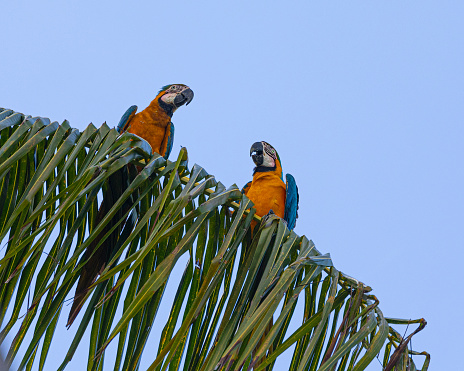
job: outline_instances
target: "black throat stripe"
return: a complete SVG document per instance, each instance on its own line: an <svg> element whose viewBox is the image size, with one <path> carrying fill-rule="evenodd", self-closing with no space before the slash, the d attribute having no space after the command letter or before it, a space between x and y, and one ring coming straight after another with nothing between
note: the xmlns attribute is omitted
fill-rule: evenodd
<svg viewBox="0 0 464 371"><path fill-rule="evenodd" d="M158 103L160 107L164 110L169 117L172 117L173 113L173 106L170 105L165 103L161 98L158 99Z"/></svg>
<svg viewBox="0 0 464 371"><path fill-rule="evenodd" d="M253 171L253 175L258 172L267 172L274 171L276 170L276 166L272 167L256 166Z"/></svg>

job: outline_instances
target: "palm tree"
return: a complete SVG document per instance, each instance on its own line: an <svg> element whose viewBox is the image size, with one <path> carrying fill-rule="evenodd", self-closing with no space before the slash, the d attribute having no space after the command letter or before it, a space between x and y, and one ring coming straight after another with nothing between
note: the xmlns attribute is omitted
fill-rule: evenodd
<svg viewBox="0 0 464 371"><path fill-rule="evenodd" d="M188 167L186 149L182 147L175 163L156 155L147 155L145 142L129 133L119 134L105 124L98 129L92 123L82 133L64 121L61 125L44 118L35 118L0 108L0 238L3 248L0 263L0 343L13 329L15 334L6 357L8 365L17 361L20 370L36 367L43 371L60 315L68 316L64 301L71 297L83 265L82 254L126 202L131 205L113 228L121 228L110 261L87 292L85 312L71 329L74 339L59 369L64 369L73 356L87 328L91 328L87 370L102 370L107 344L119 340L115 359L107 359L116 370L136 370L160 308L166 308L165 287L176 263L182 255L189 257L158 344L158 354L144 354L153 361L148 370L271 370L278 356L293 346L293 355L288 370L362 370L382 353L382 366L387 369L415 369L412 356L419 354L408 347L410 337L426 325L423 319L412 321L385 318L368 286L343 274L333 267L330 256L321 254L310 240L291 231L277 217L264 220L251 236L249 229L252 219L261 221L254 213L251 201L234 186L227 188L199 166ZM100 223L95 223L99 203L114 184L108 184L108 177L129 164L135 164L139 171L133 172L128 187ZM419 323L419 328L406 339L389 325ZM423 351L425 359L422 369L428 369L429 355ZM99 241L99 245L111 234L111 230ZM304 310L295 311L299 300ZM24 342L27 333L31 340Z"/></svg>

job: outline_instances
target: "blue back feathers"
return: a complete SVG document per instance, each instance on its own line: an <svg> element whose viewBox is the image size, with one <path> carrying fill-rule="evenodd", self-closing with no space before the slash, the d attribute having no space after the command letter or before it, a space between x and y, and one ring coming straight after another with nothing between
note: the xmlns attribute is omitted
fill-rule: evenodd
<svg viewBox="0 0 464 371"><path fill-rule="evenodd" d="M288 228L292 230L294 229L298 215L297 213L299 200L298 188L295 181L294 177L290 174L286 174L286 191L285 210L285 214L284 219L287 223Z"/></svg>

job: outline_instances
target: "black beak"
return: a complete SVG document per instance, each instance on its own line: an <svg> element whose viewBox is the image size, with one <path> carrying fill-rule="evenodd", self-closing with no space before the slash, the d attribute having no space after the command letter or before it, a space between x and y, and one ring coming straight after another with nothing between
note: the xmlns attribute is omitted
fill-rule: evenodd
<svg viewBox="0 0 464 371"><path fill-rule="evenodd" d="M252 158L256 166L261 166L263 162L263 146L262 142L255 142L251 147L250 151L250 155Z"/></svg>
<svg viewBox="0 0 464 371"><path fill-rule="evenodd" d="M194 95L193 91L189 88L187 88L179 94L178 94L174 100L174 104L176 108L177 108L185 104L186 105L188 105L192 100L194 96Z"/></svg>

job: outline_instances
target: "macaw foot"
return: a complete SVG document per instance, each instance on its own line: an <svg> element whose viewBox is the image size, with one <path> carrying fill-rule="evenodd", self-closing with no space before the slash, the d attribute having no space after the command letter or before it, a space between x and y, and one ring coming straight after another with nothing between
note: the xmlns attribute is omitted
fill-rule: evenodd
<svg viewBox="0 0 464 371"><path fill-rule="evenodd" d="M272 208L268 213L262 217L261 224L263 224L265 227L269 227L273 221L273 220L277 219L281 219L273 212Z"/></svg>
<svg viewBox="0 0 464 371"><path fill-rule="evenodd" d="M128 133L135 138L133 146L131 143L130 148L139 147L148 154L150 155L153 154L153 150L151 146L145 139L138 135L133 133Z"/></svg>
<svg viewBox="0 0 464 371"><path fill-rule="evenodd" d="M281 218L274 213L272 209L268 212L269 213L262 217L262 221L261 223L266 227L270 226L272 222L273 221L277 219L278 220L285 224L285 225L288 229L288 225L287 221L282 218Z"/></svg>

